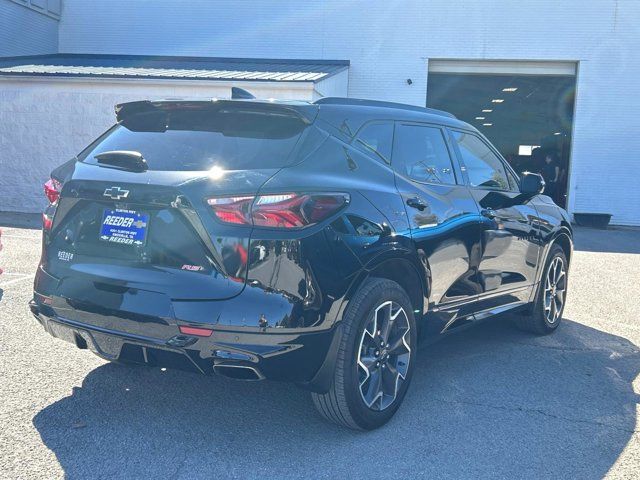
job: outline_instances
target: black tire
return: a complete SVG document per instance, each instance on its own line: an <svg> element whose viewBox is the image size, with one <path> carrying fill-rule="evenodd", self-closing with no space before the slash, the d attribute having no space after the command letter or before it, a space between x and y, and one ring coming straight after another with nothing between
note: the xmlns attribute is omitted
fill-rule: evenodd
<svg viewBox="0 0 640 480"><path fill-rule="evenodd" d="M397 283L387 279L371 278L361 286L350 302L343 319L343 332L339 347L333 380L329 391L323 394L312 393L314 404L322 416L329 421L350 428L360 430L372 430L385 424L394 414L402 402L410 383L416 359L417 333L413 309L408 295ZM365 337L365 327L370 330L374 313L379 311L380 318L383 314L381 310L389 308L390 316L397 312L396 319L391 322L392 328L387 338L395 337L395 344L399 345L398 336L402 342L401 350L388 350L395 352L402 351L402 356L390 353L385 360L386 348L375 352L384 360L371 366L372 375L366 374L365 378L372 382L375 374L380 380L379 385L389 386L388 377L404 370L405 376L395 376L394 395L383 395L370 406L366 403L360 386L361 378L365 371L359 362L362 341ZM373 338L370 334L366 342L382 341L383 337ZM385 370L381 370L386 365L390 366ZM403 316L399 306L404 312Z"/></svg>
<svg viewBox="0 0 640 480"><path fill-rule="evenodd" d="M568 270L568 263L563 249L558 244L552 244L538 288L534 302L529 310L516 318L516 325L521 329L539 335L546 335L555 331L559 325L562 319L562 315L566 301L566 294ZM550 315L545 307L545 288L547 278L557 258L562 264L564 269L563 282L563 297L561 306L558 310L556 320L550 321Z"/></svg>

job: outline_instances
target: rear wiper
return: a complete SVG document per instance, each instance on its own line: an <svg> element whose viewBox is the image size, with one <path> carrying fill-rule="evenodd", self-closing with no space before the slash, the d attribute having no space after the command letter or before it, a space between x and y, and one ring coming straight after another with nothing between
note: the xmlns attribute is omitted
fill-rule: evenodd
<svg viewBox="0 0 640 480"><path fill-rule="evenodd" d="M109 165L118 168L125 170L140 172L148 170L148 165L142 154L136 151L107 151L94 155L94 156L99 164Z"/></svg>

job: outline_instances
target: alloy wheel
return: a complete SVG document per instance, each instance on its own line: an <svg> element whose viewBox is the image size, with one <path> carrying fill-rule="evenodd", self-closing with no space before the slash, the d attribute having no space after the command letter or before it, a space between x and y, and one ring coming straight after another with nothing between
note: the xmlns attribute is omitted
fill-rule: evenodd
<svg viewBox="0 0 640 480"><path fill-rule="evenodd" d="M387 301L378 306L366 325L361 337L358 353L357 362L360 393L363 401L370 409L378 411L386 409L394 402L403 383L406 379L411 354L410 337L410 324L404 308L394 301Z"/></svg>
<svg viewBox="0 0 640 480"><path fill-rule="evenodd" d="M549 324L554 324L559 318L565 301L566 281L566 272L564 262L561 257L555 257L549 266L545 280L544 293L544 311L545 317Z"/></svg>

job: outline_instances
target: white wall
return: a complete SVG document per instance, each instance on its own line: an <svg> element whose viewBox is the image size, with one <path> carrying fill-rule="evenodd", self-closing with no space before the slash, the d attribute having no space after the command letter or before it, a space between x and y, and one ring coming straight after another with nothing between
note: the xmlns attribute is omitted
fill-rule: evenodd
<svg viewBox="0 0 640 480"><path fill-rule="evenodd" d="M157 99L175 97L206 98L230 96L231 83L200 81L195 82L128 80L119 81L103 80L94 81L67 79L9 79L0 77L0 175L0 211L27 212L41 212L46 203L42 188L52 169L74 156L115 122L114 104L143 99ZM314 96L314 83L294 83L248 82L241 84L262 98L276 98L312 100Z"/></svg>
<svg viewBox="0 0 640 480"><path fill-rule="evenodd" d="M52 53L58 53L58 16L55 12L60 12L60 1L49 0L51 5L49 10L46 0L38 2L34 1L33 7L28 0L0 0L0 56L11 56L34 55ZM36 5L42 5L41 9Z"/></svg>
<svg viewBox="0 0 640 480"><path fill-rule="evenodd" d="M349 96L384 99L424 105L426 96L427 60L431 58L552 60L579 61L579 69L570 193L570 210L612 212L617 224L640 224L640 190L637 186L640 167L640 77L640 0L542 0L523 2L504 0L436 0L414 1L388 0L321 0L301 2L297 0L266 0L254 2L192 0L186 3L176 0L151 2L66 0L60 31L60 51L73 52L190 55L248 57L350 59ZM406 78L412 78L413 84L407 85Z"/></svg>

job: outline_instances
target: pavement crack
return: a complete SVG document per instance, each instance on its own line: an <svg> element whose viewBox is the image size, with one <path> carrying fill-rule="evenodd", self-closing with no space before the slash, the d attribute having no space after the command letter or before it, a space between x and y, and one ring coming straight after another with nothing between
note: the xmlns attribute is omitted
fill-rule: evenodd
<svg viewBox="0 0 640 480"><path fill-rule="evenodd" d="M604 422L566 417L547 412L541 409L521 407L511 407L503 405L494 405L480 402L476 402L457 400L450 400L439 398L433 398L433 400L448 404L452 404L476 406L489 408L497 410L528 413L533 414L538 414L549 418L576 423L586 424L610 428L634 435L640 433L640 430L634 429L630 429L610 424Z"/></svg>

